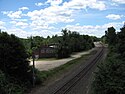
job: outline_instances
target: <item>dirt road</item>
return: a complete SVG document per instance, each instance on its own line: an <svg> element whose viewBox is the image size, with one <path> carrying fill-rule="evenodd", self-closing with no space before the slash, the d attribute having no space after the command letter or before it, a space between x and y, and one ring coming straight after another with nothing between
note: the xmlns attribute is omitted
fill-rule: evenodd
<svg viewBox="0 0 125 94"><path fill-rule="evenodd" d="M35 61L35 67L39 70L41 71L46 70L52 69L59 66L64 64L67 63L67 62L77 58L81 57L81 55L89 54L89 53L95 49L94 47L93 49L92 49L88 51L81 52L71 55L71 57L69 58L56 60L47 61L49 60L44 61L46 60L40 61ZM31 64L32 66L32 62L31 60Z"/></svg>

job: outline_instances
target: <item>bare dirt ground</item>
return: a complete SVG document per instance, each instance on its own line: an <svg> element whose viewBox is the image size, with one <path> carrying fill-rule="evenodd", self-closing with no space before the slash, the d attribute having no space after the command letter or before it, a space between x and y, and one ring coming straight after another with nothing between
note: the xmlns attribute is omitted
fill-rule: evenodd
<svg viewBox="0 0 125 94"><path fill-rule="evenodd" d="M87 51L75 53L76 54L71 55L71 57L63 59L55 60L51 60L49 61L47 60L35 61L35 66L38 70L42 71L52 69L59 66L64 64L67 63L67 62L80 57L83 55L88 54L96 48L94 48L92 49ZM32 66L32 62L31 60L31 64Z"/></svg>

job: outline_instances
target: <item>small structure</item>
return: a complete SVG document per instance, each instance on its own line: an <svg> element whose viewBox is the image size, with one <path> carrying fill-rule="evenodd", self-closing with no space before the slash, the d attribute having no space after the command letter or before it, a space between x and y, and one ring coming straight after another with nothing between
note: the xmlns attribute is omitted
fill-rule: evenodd
<svg viewBox="0 0 125 94"><path fill-rule="evenodd" d="M57 50L57 46L54 44L50 44L52 45L43 45L39 48L34 51L35 57L38 58L49 58L56 57Z"/></svg>

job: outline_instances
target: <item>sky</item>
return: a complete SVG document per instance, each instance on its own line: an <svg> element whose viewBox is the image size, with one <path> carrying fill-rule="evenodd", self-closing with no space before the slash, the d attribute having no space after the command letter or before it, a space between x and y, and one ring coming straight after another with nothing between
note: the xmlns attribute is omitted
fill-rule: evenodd
<svg viewBox="0 0 125 94"><path fill-rule="evenodd" d="M76 31L80 33L81 34L100 37L104 35L108 27L114 26L114 29L115 27L117 31L124 25L125 19L125 0L0 0L0 30L5 31L10 34L14 34L19 37L22 38L26 38L32 36L40 36L44 37L51 36L57 34L57 35L61 35L61 30L66 28L71 31Z"/></svg>

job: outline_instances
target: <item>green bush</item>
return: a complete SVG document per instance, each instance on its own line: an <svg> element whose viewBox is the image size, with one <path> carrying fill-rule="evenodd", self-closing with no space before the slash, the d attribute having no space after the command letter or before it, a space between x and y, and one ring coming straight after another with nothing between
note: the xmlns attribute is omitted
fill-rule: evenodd
<svg viewBox="0 0 125 94"><path fill-rule="evenodd" d="M125 94L125 63L122 61L116 58L117 56L118 55L113 56L115 55L108 57L106 62L105 63L101 63L98 67L99 70L97 70L99 71L95 73L95 78L93 84L93 90L94 92L92 93L97 94Z"/></svg>
<svg viewBox="0 0 125 94"><path fill-rule="evenodd" d="M5 32L0 32L0 93L5 94L24 94L24 92L27 88L31 87L31 81L33 80L29 80L32 78L32 74L31 67L29 65L29 61L27 60L28 56L24 46L22 42L21 42L19 38L14 35L10 35Z"/></svg>
<svg viewBox="0 0 125 94"><path fill-rule="evenodd" d="M7 76L0 70L0 94L24 94L25 88L25 86L21 85L19 85L17 80L13 78L9 79L11 78Z"/></svg>
<svg viewBox="0 0 125 94"><path fill-rule="evenodd" d="M19 80L24 80L29 79L29 72L27 71L30 71L29 65L29 61L27 60L28 56L26 52L25 48L23 44L20 40L19 38L14 35L9 35L5 32L0 32L0 69L5 73L16 78L21 79Z"/></svg>
<svg viewBox="0 0 125 94"><path fill-rule="evenodd" d="M124 64L125 60L125 24L120 30L120 32L116 33L114 28L112 27L108 28L108 30L105 35L109 46L109 51L110 51L108 55L107 56L106 61L98 66L98 72L95 73L95 78L93 82L93 93L96 94L125 94L125 62Z"/></svg>

